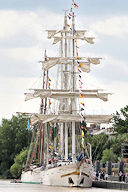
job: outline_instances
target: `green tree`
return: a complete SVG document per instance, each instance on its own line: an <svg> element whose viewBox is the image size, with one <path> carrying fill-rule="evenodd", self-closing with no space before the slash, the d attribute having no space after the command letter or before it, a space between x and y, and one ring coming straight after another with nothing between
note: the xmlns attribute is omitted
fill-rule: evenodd
<svg viewBox="0 0 128 192"><path fill-rule="evenodd" d="M121 144L124 143L128 143L128 134L118 134L114 137L116 138L113 138L113 142L111 146L111 148L116 155L117 155L120 159L122 155L121 152Z"/></svg>
<svg viewBox="0 0 128 192"><path fill-rule="evenodd" d="M25 147L27 147L29 144L30 139L31 135L31 132L27 130L27 119L21 116L15 117L17 116L13 116L11 120L4 119L2 120L2 124L0 127L0 176L4 178L7 178L11 176L10 173L10 168L14 161L15 156Z"/></svg>
<svg viewBox="0 0 128 192"><path fill-rule="evenodd" d="M11 166L10 171L11 173L14 178L19 178L21 174L22 170L22 165L20 165L16 163L15 163Z"/></svg>
<svg viewBox="0 0 128 192"><path fill-rule="evenodd" d="M90 142L92 147L92 157L93 161L97 160L101 160L103 150L106 149L109 143L108 136L106 134L102 133L103 134L95 135L92 137Z"/></svg>
<svg viewBox="0 0 128 192"><path fill-rule="evenodd" d="M14 160L15 162L11 167L10 169L11 175L15 178L21 177L20 176L22 172L23 164L25 164L27 156L27 154L28 150L26 149L24 150L23 150L17 155L16 156Z"/></svg>
<svg viewBox="0 0 128 192"><path fill-rule="evenodd" d="M14 162L20 165L23 165L26 161L28 151L29 150L25 149L23 150L17 155L16 156L14 160Z"/></svg>
<svg viewBox="0 0 128 192"><path fill-rule="evenodd" d="M103 155L101 161L101 162L106 163L107 161L111 161L114 162L118 159L117 158L116 154L114 154L112 149L106 149L103 151Z"/></svg>
<svg viewBox="0 0 128 192"><path fill-rule="evenodd" d="M113 123L114 129L118 134L125 134L123 133L127 134L126 133L128 134L128 104L126 107L122 108L121 107L120 113L118 112L116 112L116 114L113 119Z"/></svg>

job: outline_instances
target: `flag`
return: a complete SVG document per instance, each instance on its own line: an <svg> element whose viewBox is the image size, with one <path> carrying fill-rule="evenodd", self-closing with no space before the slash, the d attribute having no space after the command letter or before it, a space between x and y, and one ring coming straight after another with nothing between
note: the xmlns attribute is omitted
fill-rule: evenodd
<svg viewBox="0 0 128 192"><path fill-rule="evenodd" d="M83 119L81 123L83 127L86 127L86 123Z"/></svg>
<svg viewBox="0 0 128 192"><path fill-rule="evenodd" d="M82 137L84 137L84 132L82 130Z"/></svg>
<svg viewBox="0 0 128 192"><path fill-rule="evenodd" d="M85 121L86 117L81 113L81 115Z"/></svg>
<svg viewBox="0 0 128 192"><path fill-rule="evenodd" d="M65 25L68 27L70 27L70 25L68 24Z"/></svg>
<svg viewBox="0 0 128 192"><path fill-rule="evenodd" d="M82 83L80 79L79 81L81 84L82 86L83 83L83 81Z"/></svg>
<svg viewBox="0 0 128 192"><path fill-rule="evenodd" d="M48 130L52 133L54 132L50 129Z"/></svg>
<svg viewBox="0 0 128 192"><path fill-rule="evenodd" d="M83 148L84 149L85 149L84 142L82 146Z"/></svg>
<svg viewBox="0 0 128 192"><path fill-rule="evenodd" d="M79 103L82 104L85 108L85 104L82 102Z"/></svg>
<svg viewBox="0 0 128 192"><path fill-rule="evenodd" d="M52 126L54 125L50 122L49 121L50 126Z"/></svg>
<svg viewBox="0 0 128 192"><path fill-rule="evenodd" d="M51 85L48 81L48 86L50 86Z"/></svg>
<svg viewBox="0 0 128 192"><path fill-rule="evenodd" d="M79 6L74 2L71 4L75 7L73 8L78 8Z"/></svg>
<svg viewBox="0 0 128 192"><path fill-rule="evenodd" d="M52 150L52 145L49 145L49 149Z"/></svg>
<svg viewBox="0 0 128 192"><path fill-rule="evenodd" d="M78 67L78 70L81 74L81 71Z"/></svg>
<svg viewBox="0 0 128 192"><path fill-rule="evenodd" d="M87 132L87 131L86 127L81 126L81 128L84 133L84 136Z"/></svg>
<svg viewBox="0 0 128 192"><path fill-rule="evenodd" d="M50 99L49 102L49 106L52 104Z"/></svg>
<svg viewBox="0 0 128 192"><path fill-rule="evenodd" d="M74 28L74 34L76 34L76 30Z"/></svg>
<svg viewBox="0 0 128 192"><path fill-rule="evenodd" d="M71 19L71 18L68 14L68 18Z"/></svg>
<svg viewBox="0 0 128 192"><path fill-rule="evenodd" d="M28 131L30 131L30 122L28 118L27 127Z"/></svg>
<svg viewBox="0 0 128 192"><path fill-rule="evenodd" d="M83 98L83 96L84 95L80 94L80 98Z"/></svg>
<svg viewBox="0 0 128 192"><path fill-rule="evenodd" d="M36 135L39 135L39 131L38 132L37 130Z"/></svg>
<svg viewBox="0 0 128 192"><path fill-rule="evenodd" d="M76 54L78 57L78 50L76 48Z"/></svg>
<svg viewBox="0 0 128 192"><path fill-rule="evenodd" d="M83 64L79 63L79 67L83 66L81 65Z"/></svg>
<svg viewBox="0 0 128 192"><path fill-rule="evenodd" d="M87 130L86 127L82 126L81 127L82 129L86 131Z"/></svg>

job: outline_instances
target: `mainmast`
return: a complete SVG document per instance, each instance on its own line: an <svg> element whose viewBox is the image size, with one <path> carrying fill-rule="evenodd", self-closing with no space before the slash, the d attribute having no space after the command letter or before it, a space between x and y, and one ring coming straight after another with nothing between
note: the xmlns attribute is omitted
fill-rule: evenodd
<svg viewBox="0 0 128 192"><path fill-rule="evenodd" d="M71 91L74 92L76 88L76 84L75 77L76 73L75 68L75 59L74 61L75 53L75 41L74 37L75 33L75 23L74 12L73 5L71 9L72 9L72 55L73 59L72 64L72 76L71 74L72 80L72 84ZM75 121L72 121L71 125L72 127L72 161L74 164L76 157L76 152L75 137ZM74 98L72 98L71 103L71 107L73 115L75 112L76 114L76 99ZM72 0L72 6L74 2L73 0Z"/></svg>
<svg viewBox="0 0 128 192"><path fill-rule="evenodd" d="M72 43L72 55L73 59L72 66L72 90L74 93L75 89L75 59L74 61L75 53L75 41L74 37L75 31L75 22L74 15L74 11L72 11L72 38L73 36Z"/></svg>
<svg viewBox="0 0 128 192"><path fill-rule="evenodd" d="M68 123L67 122L63 123L63 125L64 127L61 129L65 128L65 160L68 160ZM68 89L69 75L68 67L69 67L66 63L64 66L64 72L65 70L64 75L64 89L66 90ZM67 40L67 34L68 36L67 32L65 32L65 59L68 55L67 50L68 49ZM67 10L65 10L64 21L64 25L63 29L66 31L67 31ZM68 111L68 105L69 99L64 99L65 106L65 110ZM63 136L61 139L63 140ZM60 142L63 143L63 141Z"/></svg>

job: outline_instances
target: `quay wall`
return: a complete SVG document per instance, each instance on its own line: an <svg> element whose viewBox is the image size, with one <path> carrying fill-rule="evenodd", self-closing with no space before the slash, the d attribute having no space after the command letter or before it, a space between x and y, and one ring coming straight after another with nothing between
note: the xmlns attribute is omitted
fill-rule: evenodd
<svg viewBox="0 0 128 192"><path fill-rule="evenodd" d="M112 181L93 181L93 187L101 188L116 189L123 190L127 190L128 192L128 183L118 182L114 181L116 182Z"/></svg>

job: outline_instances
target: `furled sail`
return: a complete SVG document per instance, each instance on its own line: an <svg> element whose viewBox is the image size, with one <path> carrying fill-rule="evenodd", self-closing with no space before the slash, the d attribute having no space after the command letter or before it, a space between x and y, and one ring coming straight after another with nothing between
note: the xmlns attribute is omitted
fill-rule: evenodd
<svg viewBox="0 0 128 192"><path fill-rule="evenodd" d="M94 44L94 37L86 37L85 34L85 30L76 30L74 35L72 37L72 31L64 30L58 30L60 31L54 30L48 30L48 39L52 38L54 39L53 44L54 44L58 43L62 38L66 39L64 38L69 39L75 39L86 40L88 43L93 44ZM64 33L64 34L66 33L71 35L65 36L61 35ZM60 35L58 36L55 35L57 34L60 33Z"/></svg>
<svg viewBox="0 0 128 192"><path fill-rule="evenodd" d="M56 33L56 30L48 30L48 39L52 38L52 36L53 38Z"/></svg>
<svg viewBox="0 0 128 192"><path fill-rule="evenodd" d="M61 33L61 34L63 33L66 34L64 33L71 34L72 34L72 31L68 30L58 30L60 31L54 30L47 30L48 34L48 39L53 38L54 38L56 34ZM86 30L76 30L75 33L75 35L81 37L81 38L85 37L85 34Z"/></svg>
<svg viewBox="0 0 128 192"><path fill-rule="evenodd" d="M93 44L94 44L94 40L93 42L94 38L95 37L86 37L84 38L88 43Z"/></svg>
<svg viewBox="0 0 128 192"><path fill-rule="evenodd" d="M81 122L82 118L79 114L57 114L59 115L51 114L44 115L42 114L33 114L31 117L31 123L34 124L39 121L42 121L42 123L46 123L51 121L54 122L73 122L71 121L77 122ZM112 115L86 115L86 122L91 123L109 123L110 121L113 117Z"/></svg>
<svg viewBox="0 0 128 192"><path fill-rule="evenodd" d="M85 31L76 31L76 36L79 37L83 37L81 38L85 37Z"/></svg>
<svg viewBox="0 0 128 192"><path fill-rule="evenodd" d="M57 100L64 98L79 98L80 96L80 94L78 90L77 90L74 92L72 92L68 90L51 90L37 89L32 90L35 92L31 93L27 93L25 94L26 96L25 101L35 98L40 97L42 99L48 97L56 99L59 99ZM98 90L82 90L83 99L84 98L98 98L104 101L107 101L108 99L108 94L110 93L103 93Z"/></svg>
<svg viewBox="0 0 128 192"><path fill-rule="evenodd" d="M63 37L54 37L53 45L54 44L55 44L59 42L62 38Z"/></svg>
<svg viewBox="0 0 128 192"><path fill-rule="evenodd" d="M100 64L100 59L102 58L89 58L91 57L87 58L88 62L92 63L93 64Z"/></svg>
<svg viewBox="0 0 128 192"><path fill-rule="evenodd" d="M71 65L72 63L73 58L75 61L76 59L77 58L68 57L64 58L66 57L47 57L47 61L39 61L43 64L42 65L43 70L47 70L58 64L67 64ZM82 71L86 72L90 72L90 64L98 64L100 63L100 59L102 58L92 58L80 57L79 60L81 64L81 67ZM86 60L88 61L83 61Z"/></svg>
<svg viewBox="0 0 128 192"><path fill-rule="evenodd" d="M47 58L47 61L41 61L42 63L42 68L45 70L47 70L58 64L72 64L72 62L67 59L69 58L63 58L59 57L61 58Z"/></svg>

